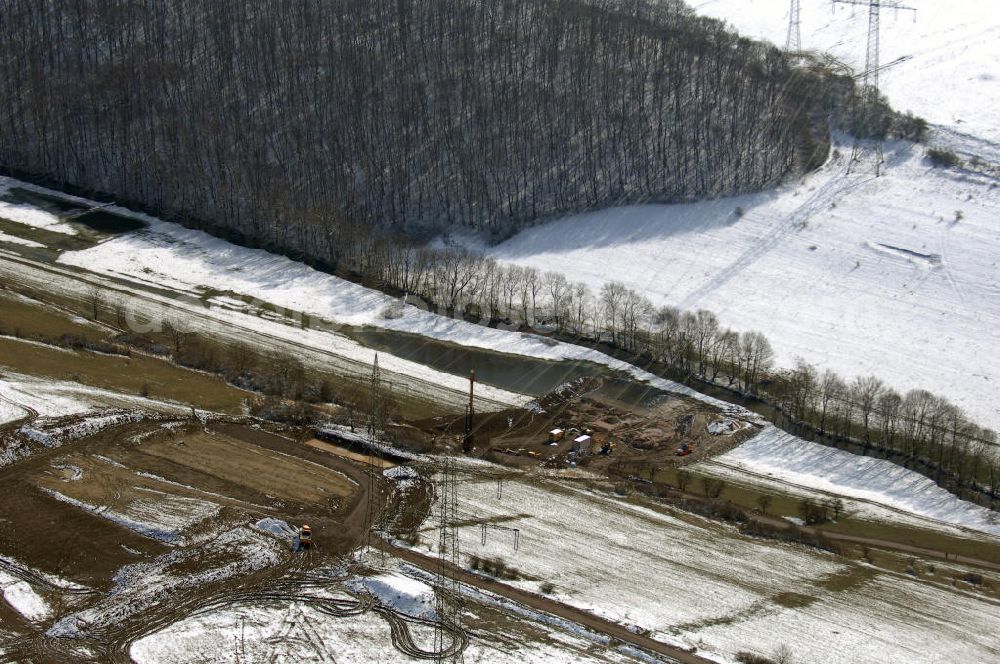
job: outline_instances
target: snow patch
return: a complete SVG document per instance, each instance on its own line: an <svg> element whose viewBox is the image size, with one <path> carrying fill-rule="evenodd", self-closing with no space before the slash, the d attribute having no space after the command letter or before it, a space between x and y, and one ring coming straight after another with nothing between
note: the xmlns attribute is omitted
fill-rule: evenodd
<svg viewBox="0 0 1000 664"><path fill-rule="evenodd" d="M23 238L0 231L0 243L6 243L19 245L31 248L45 248L44 244Z"/></svg>
<svg viewBox="0 0 1000 664"><path fill-rule="evenodd" d="M14 609L28 620L32 622L40 622L48 618L52 612L48 604L27 582L0 570L0 592L7 603Z"/></svg>
<svg viewBox="0 0 1000 664"><path fill-rule="evenodd" d="M275 518L267 517L256 522L253 527L262 532L270 534L280 539L293 539L298 536L298 532L290 526L287 522Z"/></svg>
<svg viewBox="0 0 1000 664"><path fill-rule="evenodd" d="M958 498L922 475L886 460L860 456L841 450L806 441L768 425L759 434L735 449L719 457L714 461L764 474L798 485L876 503L955 526L965 527L1000 537L1000 529L995 512Z"/></svg>
<svg viewBox="0 0 1000 664"><path fill-rule="evenodd" d="M57 216L29 204L13 203L8 201L0 200L0 217L16 223L62 234L75 235L76 231L72 226L64 222ZM6 186L1 189L6 191Z"/></svg>
<svg viewBox="0 0 1000 664"><path fill-rule="evenodd" d="M373 577L358 577L347 582L348 587L357 592L368 592L381 604L409 617L428 619L434 619L436 615L434 591L429 585L402 574L394 572Z"/></svg>

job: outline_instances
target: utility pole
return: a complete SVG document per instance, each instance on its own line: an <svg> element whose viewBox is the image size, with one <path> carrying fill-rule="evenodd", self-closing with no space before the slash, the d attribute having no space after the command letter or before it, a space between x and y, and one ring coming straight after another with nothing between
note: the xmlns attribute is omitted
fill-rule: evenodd
<svg viewBox="0 0 1000 664"><path fill-rule="evenodd" d="M832 0L834 5L839 4L868 7L868 38L860 104L856 111L853 133L855 134L851 158L848 168L849 173L855 163L862 161L866 149L859 134L874 138L875 166L875 175L880 177L880 171L883 160L883 139L879 116L880 26L880 15L883 8L898 10L913 11L915 16L916 9L899 3L894 0Z"/></svg>
<svg viewBox="0 0 1000 664"><path fill-rule="evenodd" d="M798 53L802 51L801 40L800 17L800 0L791 0L788 31L786 41L785 51L791 53Z"/></svg>
<svg viewBox="0 0 1000 664"><path fill-rule="evenodd" d="M475 369L470 370L469 387L469 400L466 411L465 425L463 435L463 440L462 449L465 454L471 453L474 447L474 439L472 430L474 413L474 388L476 380Z"/></svg>
<svg viewBox="0 0 1000 664"><path fill-rule="evenodd" d="M381 464L375 451L385 442L386 410L385 399L377 353L375 354L370 382L370 400L367 427L367 434L369 445L367 470L371 478L371 485L369 489L365 520L367 549L371 549L373 533L381 507L381 496L379 492L379 488L381 473Z"/></svg>

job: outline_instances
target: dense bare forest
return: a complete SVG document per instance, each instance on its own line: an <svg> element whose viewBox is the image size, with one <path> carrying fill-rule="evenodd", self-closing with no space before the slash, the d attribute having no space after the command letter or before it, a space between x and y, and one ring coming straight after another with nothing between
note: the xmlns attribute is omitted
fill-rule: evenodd
<svg viewBox="0 0 1000 664"><path fill-rule="evenodd" d="M307 0L288 2L277 0L94 0L83 2L8 0L3 4L0 77L4 100L0 118L0 166L111 196L252 243L335 266L346 236L374 226L411 232L463 225L500 235L539 217L624 202L686 200L762 189L825 158L828 142L828 88L815 73L793 68L776 48L739 37L712 20L696 17L682 3L639 0Z"/></svg>

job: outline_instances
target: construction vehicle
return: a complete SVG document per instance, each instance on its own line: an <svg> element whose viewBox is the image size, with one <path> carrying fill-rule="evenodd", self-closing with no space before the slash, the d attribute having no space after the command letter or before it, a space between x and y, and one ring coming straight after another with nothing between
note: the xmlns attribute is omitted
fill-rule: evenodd
<svg viewBox="0 0 1000 664"><path fill-rule="evenodd" d="M311 548L312 544L312 531L309 525L303 525L300 530L299 537L299 550L306 550Z"/></svg>
<svg viewBox="0 0 1000 664"><path fill-rule="evenodd" d="M565 434L564 430L559 428L555 428L550 431L548 441L550 445L554 445L563 440Z"/></svg>
<svg viewBox="0 0 1000 664"><path fill-rule="evenodd" d="M682 446L675 451L676 456L685 456L690 455L693 451L693 447L688 443L683 443Z"/></svg>
<svg viewBox="0 0 1000 664"><path fill-rule="evenodd" d="M601 445L600 454L605 456L610 455L614 452L616 448L616 442L609 440Z"/></svg>

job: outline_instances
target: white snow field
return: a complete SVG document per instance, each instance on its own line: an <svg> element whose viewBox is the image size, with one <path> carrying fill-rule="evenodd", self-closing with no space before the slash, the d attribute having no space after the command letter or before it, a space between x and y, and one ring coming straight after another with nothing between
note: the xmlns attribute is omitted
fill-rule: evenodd
<svg viewBox="0 0 1000 664"><path fill-rule="evenodd" d="M1000 658L1000 643L995 636L1000 620L995 602L971 594L890 573L797 546L777 544L738 536L730 527L697 518L682 520L642 505L536 478L507 481L501 502L491 482L460 481L458 498L459 510L473 515L459 531L463 556L500 557L523 576L511 584L536 592L543 582L551 582L555 599L650 633L659 641L698 648L698 654L729 663L741 649L768 655L784 644L791 648L795 661L813 664L987 662ZM513 552L510 533L488 530L486 547L481 542L480 522L500 523L520 530L519 549ZM418 547L433 550L437 541L436 530L423 531Z"/></svg>
<svg viewBox="0 0 1000 664"><path fill-rule="evenodd" d="M885 460L862 456L800 439L768 424L761 433L728 453L694 466L716 475L732 476L739 481L756 480L742 470L761 477L765 484L774 482L791 484L793 489L811 489L855 499L862 502L852 504L849 511L866 518L899 522L901 514L868 508L865 503L905 512L923 518L915 521L925 527L936 522L945 526L970 529L994 536L1000 536L1000 521L996 512L957 498L925 476Z"/></svg>
<svg viewBox="0 0 1000 664"><path fill-rule="evenodd" d="M349 581L347 585L352 591L369 593L381 605L387 606L404 615L417 618L436 619L436 614L434 589L420 581L396 572L391 572L369 577L358 577Z"/></svg>
<svg viewBox="0 0 1000 664"><path fill-rule="evenodd" d="M28 414L26 410L13 403L0 398L0 424L9 423L7 422L15 421L24 417Z"/></svg>
<svg viewBox="0 0 1000 664"><path fill-rule="evenodd" d="M917 9L915 20L913 13L883 9L881 19L881 61L883 65L907 58L880 72L880 88L896 109L910 111L932 122L1000 144L1000 46L1000 15L994 2L971 0L944 2L937 0L906 0L900 3ZM867 7L839 6L833 11L830 0L801 0L801 37L803 50L829 52L859 73L864 69L868 23ZM786 40L790 4L789 0L693 0L688 4L701 14L722 19L745 36L764 39L784 48Z"/></svg>
<svg viewBox="0 0 1000 664"><path fill-rule="evenodd" d="M932 169L922 155L923 148L906 143L887 145L885 174L877 180L867 169L844 177L846 157L833 158L817 172L773 191L694 204L632 206L573 216L530 228L489 251L498 260L565 272L568 277L588 283L595 290L615 279L648 296L654 304L715 311L723 324L737 330L759 329L770 338L780 364L789 367L797 356L846 376L875 374L900 391L923 387L950 399L983 426L1000 427L1000 283L1000 191L995 180L971 173Z"/></svg>

